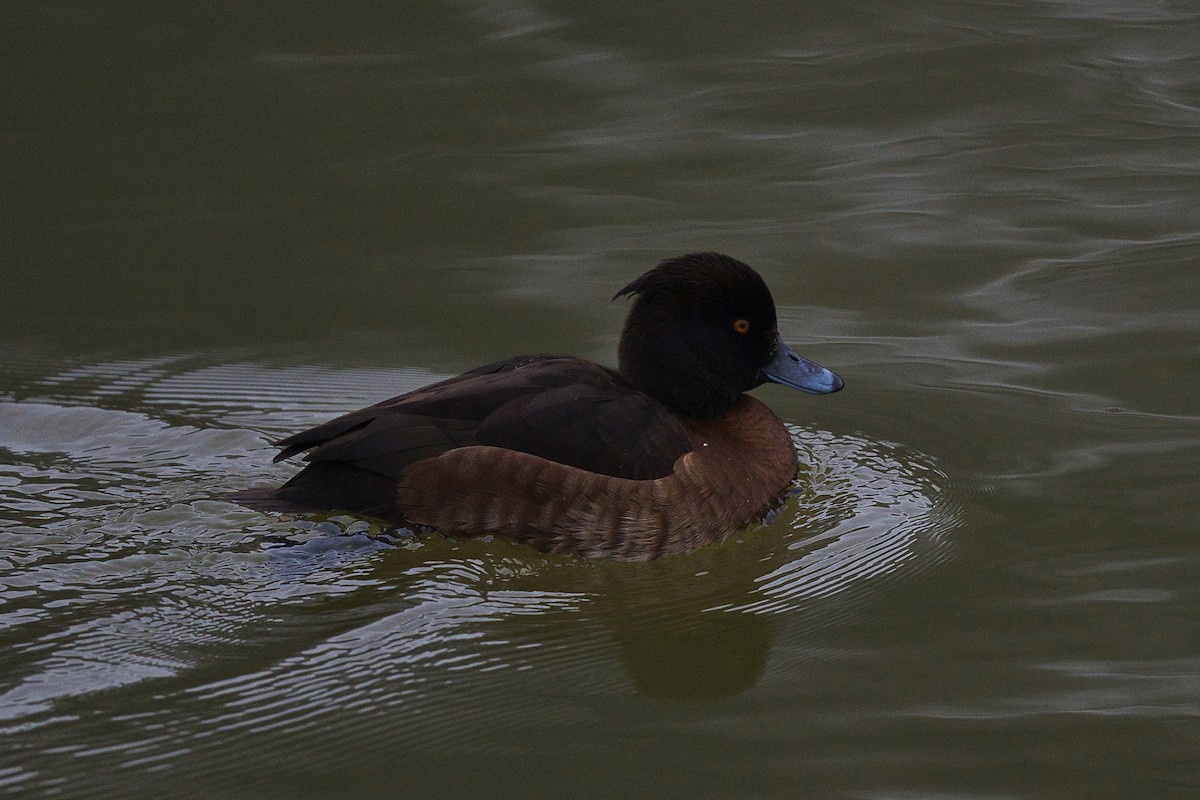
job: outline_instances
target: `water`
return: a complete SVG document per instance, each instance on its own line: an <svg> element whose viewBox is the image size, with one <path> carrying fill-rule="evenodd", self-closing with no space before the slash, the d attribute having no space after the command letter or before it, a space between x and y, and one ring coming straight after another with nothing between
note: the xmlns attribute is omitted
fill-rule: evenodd
<svg viewBox="0 0 1200 800"><path fill-rule="evenodd" d="M29 797L546 797L1167 798L1200 796L1200 557L1197 552L1200 355L1200 15L1186 3L640 5L630 8L497 2L221 9L13 3L5 20L0 270L0 788ZM327 417L511 354L558 350L612 364L624 304L611 294L658 259L694 249L722 249L758 267L773 290L786 339L847 379L844 393L816 399L768 386L756 392L791 426L802 466L792 493L762 524L691 556L633 565L542 555L511 543L410 535L349 517L278 518L225 503L225 492L285 479L296 467L271 464L269 441Z"/></svg>

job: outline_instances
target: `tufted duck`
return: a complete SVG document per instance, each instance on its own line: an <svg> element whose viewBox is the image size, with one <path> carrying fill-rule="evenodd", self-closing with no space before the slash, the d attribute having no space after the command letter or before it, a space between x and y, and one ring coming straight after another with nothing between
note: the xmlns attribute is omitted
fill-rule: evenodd
<svg viewBox="0 0 1200 800"><path fill-rule="evenodd" d="M762 278L749 266L724 254L695 253L663 261L614 295L635 297L620 339L618 372L574 357L547 355L513 357L345 415L279 441L278 461L308 450L305 468L281 487L254 489L233 496L246 506L273 511L346 510L461 535L502 534L545 550L636 560L689 552L722 539L751 521L790 485L798 467L790 433L768 407L744 393L769 380L813 394L834 393L844 386L838 375L799 356L778 335L774 302Z"/></svg>

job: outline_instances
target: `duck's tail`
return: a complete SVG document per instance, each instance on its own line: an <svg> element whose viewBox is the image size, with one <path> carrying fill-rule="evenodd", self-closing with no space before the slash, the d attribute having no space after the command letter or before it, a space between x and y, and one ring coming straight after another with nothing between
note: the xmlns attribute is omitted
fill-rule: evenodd
<svg viewBox="0 0 1200 800"><path fill-rule="evenodd" d="M227 494L226 499L248 508L261 511L289 513L297 513L310 512L316 510L311 505L302 505L279 496L277 487L258 487Z"/></svg>
<svg viewBox="0 0 1200 800"><path fill-rule="evenodd" d="M342 462L317 462L308 465L280 487L258 487L236 492L227 496L232 501L255 510L291 513L308 513L341 510L393 520L402 518L402 513L396 503L396 481L383 475Z"/></svg>

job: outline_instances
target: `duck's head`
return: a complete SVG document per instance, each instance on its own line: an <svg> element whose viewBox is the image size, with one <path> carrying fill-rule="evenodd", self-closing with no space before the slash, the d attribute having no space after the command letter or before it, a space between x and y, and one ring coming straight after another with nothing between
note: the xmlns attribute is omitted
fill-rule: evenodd
<svg viewBox="0 0 1200 800"><path fill-rule="evenodd" d="M728 410L740 394L769 381L816 394L836 393L844 384L836 374L796 354L778 335L774 302L764 280L749 265L725 255L710 252L685 255L664 261L623 288L613 297L636 296L622 332L619 348L619 370L630 384L687 415L700 418L716 416Z"/></svg>

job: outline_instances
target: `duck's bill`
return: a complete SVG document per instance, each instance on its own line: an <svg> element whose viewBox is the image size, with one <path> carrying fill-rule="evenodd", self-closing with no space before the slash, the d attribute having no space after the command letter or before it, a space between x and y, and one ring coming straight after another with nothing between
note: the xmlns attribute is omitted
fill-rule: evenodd
<svg viewBox="0 0 1200 800"><path fill-rule="evenodd" d="M826 394L836 392L843 388L843 381L837 374L795 353L787 344L780 340L774 357L762 370L763 379L814 394Z"/></svg>

